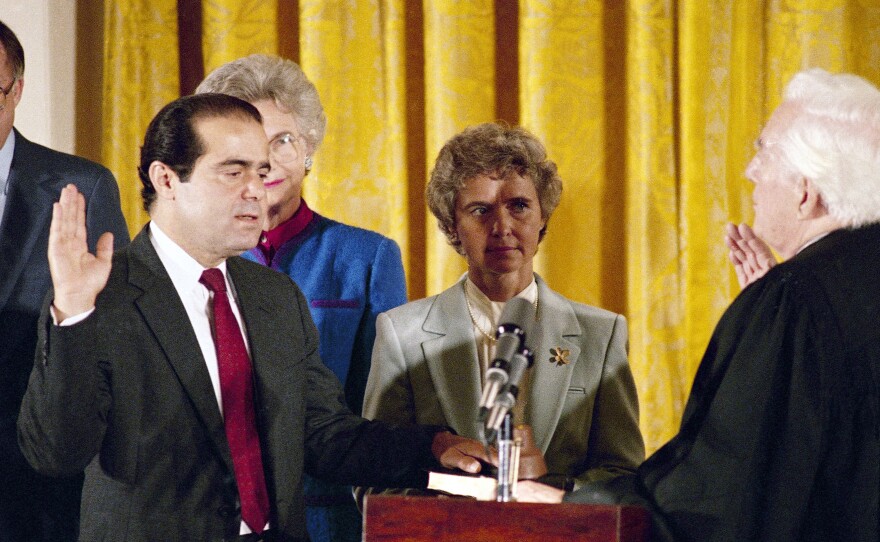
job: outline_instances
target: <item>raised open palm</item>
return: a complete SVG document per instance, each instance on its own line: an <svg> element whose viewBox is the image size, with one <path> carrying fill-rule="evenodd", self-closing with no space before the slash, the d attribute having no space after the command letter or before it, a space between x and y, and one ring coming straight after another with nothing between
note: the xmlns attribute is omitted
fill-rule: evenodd
<svg viewBox="0 0 880 542"><path fill-rule="evenodd" d="M730 250L729 255L730 260L734 267L740 286L744 288L762 277L777 263L772 252L766 243L756 235L752 229L746 224L736 225L731 223L726 225L725 242Z"/></svg>
<svg viewBox="0 0 880 542"><path fill-rule="evenodd" d="M54 204L48 244L48 261L54 289L53 305L59 320L88 311L95 306L95 300L106 284L110 273L113 248L113 235L109 232L103 234L98 241L95 255L89 252L87 239L85 201L74 185L69 184L62 191L59 201Z"/></svg>

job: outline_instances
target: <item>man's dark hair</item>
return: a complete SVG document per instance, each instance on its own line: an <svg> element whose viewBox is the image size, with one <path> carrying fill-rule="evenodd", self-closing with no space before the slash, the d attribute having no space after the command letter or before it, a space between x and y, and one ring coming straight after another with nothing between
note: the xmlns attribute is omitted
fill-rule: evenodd
<svg viewBox="0 0 880 542"><path fill-rule="evenodd" d="M150 123L147 129L141 151L138 173L143 185L141 192L144 209L149 213L151 207L156 198L156 192L149 177L149 167L155 161L163 163L175 172L183 182L187 182L197 159L205 152L204 144L199 137L195 129L196 121L203 119L221 117L236 117L247 120L252 119L262 124L261 115L255 107L243 100L228 95L208 93L182 97L163 107Z"/></svg>
<svg viewBox="0 0 880 542"><path fill-rule="evenodd" d="M24 52L22 46L14 32L4 23L0 20L0 44L2 44L6 52L8 61L12 68L13 77L17 80L22 78L24 74L25 64ZM8 84L6 81L4 84Z"/></svg>

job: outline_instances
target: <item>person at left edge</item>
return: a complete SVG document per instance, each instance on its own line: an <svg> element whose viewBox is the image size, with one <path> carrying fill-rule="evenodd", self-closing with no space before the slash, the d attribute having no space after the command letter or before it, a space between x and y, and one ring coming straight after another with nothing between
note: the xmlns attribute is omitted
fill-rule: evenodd
<svg viewBox="0 0 880 542"><path fill-rule="evenodd" d="M267 224L259 245L241 256L289 275L303 291L319 333L321 359L344 385L347 406L356 414L361 411L376 329L376 315L407 302L406 286L399 248L394 241L375 232L343 224L312 211L302 196L302 186L313 164L313 158L324 137L327 120L317 91L297 64L287 59L255 54L230 62L212 71L195 92L220 92L246 100L255 106L263 116L264 129L270 141L270 171L264 183L268 203ZM304 483L307 524L311 542L360 542L362 518L353 501L350 487L333 484L306 476Z"/></svg>
<svg viewBox="0 0 880 542"><path fill-rule="evenodd" d="M49 478L36 473L19 450L16 434L16 423L22 398L33 363L40 307L51 284L47 256L47 247L52 205L63 186L72 182L84 195L87 207L88 245L93 249L100 233L113 231L116 249L126 245L130 237L120 207L118 187L112 174L101 165L47 148L27 140L14 126L16 108L23 96L25 63L24 51L15 33L0 21L0 459L0 542L71 541L77 537L82 472L63 478Z"/></svg>
<svg viewBox="0 0 880 542"><path fill-rule="evenodd" d="M303 295L291 278L237 256L258 243L266 210L265 176L269 170L268 147L259 112L248 102L223 94L201 94L181 98L164 107L149 125L141 151L142 195L151 220L127 248L111 256L109 235L100 238L95 255L89 254L84 240L83 203L75 188L66 186L53 213L48 251L53 285L40 322L38 351L18 422L19 443L30 464L45 474L64 474L85 468L80 540L165 541L242 540L307 541L302 489L303 472L338 483L425 485L427 467L443 466L477 472L483 446L437 427L415 426L400 428L364 420L347 410L339 382L319 359L318 336ZM241 387L250 398L227 404L226 356L220 358L232 327L240 340L252 386ZM238 442L227 437L232 406L254 413L242 423L255 438L245 446L262 465L240 478ZM207 270L221 276L215 290L227 289L229 327L221 325L219 302L201 283ZM210 310L216 313L213 338ZM260 512L243 516L243 507Z"/></svg>

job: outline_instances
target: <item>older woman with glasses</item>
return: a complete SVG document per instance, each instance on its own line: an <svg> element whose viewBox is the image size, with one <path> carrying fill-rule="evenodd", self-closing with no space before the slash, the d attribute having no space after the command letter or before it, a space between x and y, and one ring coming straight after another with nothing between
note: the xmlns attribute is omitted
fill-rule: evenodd
<svg viewBox="0 0 880 542"><path fill-rule="evenodd" d="M317 91L297 64L289 60L262 55L252 55L228 63L216 69L201 83L195 92L217 92L232 95L252 103L261 113L265 130L270 142L270 171L265 182L269 207L267 224L259 245L242 256L289 275L303 291L320 334L320 356L344 385L348 406L360 413L375 332L376 315L406 302L406 286L399 248L395 242L377 233L346 225L322 216L309 208L302 196L302 184L314 162L313 157L325 136L326 118ZM308 478L305 483L308 531L312 542L361 541L361 519L348 488Z"/></svg>
<svg viewBox="0 0 880 542"><path fill-rule="evenodd" d="M644 458L644 444L639 430L636 388L627 360L627 326L623 316L567 299L554 291L533 271L533 260L563 189L555 164L547 158L544 146L525 130L491 123L470 127L448 141L440 151L427 188L427 203L451 245L467 260L468 272L462 279L438 295L410 303L380 315L364 406L364 416L394 423L419 423L451 426L459 435L478 439L484 431L478 415L483 383L496 346L495 334L504 305L516 296L532 305L537 324L526 335L526 344L535 354L534 365L521 383L513 420L524 428L524 456L529 451L530 461L520 463L520 477L530 478L543 474L542 480L569 489L591 480L606 479L634 471Z"/></svg>

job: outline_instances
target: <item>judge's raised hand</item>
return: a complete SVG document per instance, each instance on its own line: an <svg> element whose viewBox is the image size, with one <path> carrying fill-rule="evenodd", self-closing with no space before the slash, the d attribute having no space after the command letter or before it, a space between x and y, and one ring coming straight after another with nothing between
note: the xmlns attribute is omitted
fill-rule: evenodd
<svg viewBox="0 0 880 542"><path fill-rule="evenodd" d="M55 315L59 322L69 317L86 312L94 307L96 298L106 284L110 272L113 249L113 233L105 232L98 241L94 255L89 252L86 227L85 200L73 184L69 184L62 191L59 201L54 204L48 244L48 261L54 289L53 306L55 310Z"/></svg>
<svg viewBox="0 0 880 542"><path fill-rule="evenodd" d="M777 262L769 247L763 240L756 236L753 230L746 224L736 225L728 222L725 233L725 243L729 249L729 258L734 267L739 284L742 289L763 277Z"/></svg>

